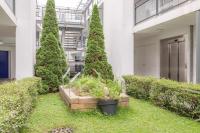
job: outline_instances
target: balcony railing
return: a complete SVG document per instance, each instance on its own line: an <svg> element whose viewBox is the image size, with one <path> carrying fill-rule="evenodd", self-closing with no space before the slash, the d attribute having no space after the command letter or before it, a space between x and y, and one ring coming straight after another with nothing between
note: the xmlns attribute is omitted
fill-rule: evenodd
<svg viewBox="0 0 200 133"><path fill-rule="evenodd" d="M135 3L135 24L137 24L143 21L152 17L161 13L169 10L189 0L136 0Z"/></svg>
<svg viewBox="0 0 200 133"><path fill-rule="evenodd" d="M79 24L83 25L84 23L84 19L85 21L83 13L80 11L75 10L67 8L56 8L56 11L57 19L59 23L60 24L64 23L71 24ZM38 21L42 21L43 18L45 14L45 7L39 6L37 6L36 13L37 19Z"/></svg>
<svg viewBox="0 0 200 133"><path fill-rule="evenodd" d="M11 9L14 14L15 14L15 0L5 0L6 3L10 9Z"/></svg>

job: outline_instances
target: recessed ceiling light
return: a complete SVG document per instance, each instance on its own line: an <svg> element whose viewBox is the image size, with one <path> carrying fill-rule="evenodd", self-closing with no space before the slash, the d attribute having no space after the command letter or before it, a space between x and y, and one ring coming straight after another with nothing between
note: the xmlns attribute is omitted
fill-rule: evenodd
<svg viewBox="0 0 200 133"><path fill-rule="evenodd" d="M4 42L0 41L0 45L4 44Z"/></svg>

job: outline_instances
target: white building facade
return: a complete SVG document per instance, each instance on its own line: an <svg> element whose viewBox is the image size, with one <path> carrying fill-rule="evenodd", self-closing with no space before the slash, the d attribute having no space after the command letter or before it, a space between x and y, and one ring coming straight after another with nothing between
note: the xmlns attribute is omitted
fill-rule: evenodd
<svg viewBox="0 0 200 133"><path fill-rule="evenodd" d="M36 0L0 0L0 55L0 79L20 79L26 77L30 77L34 75L35 50L36 38L36 20L35 16L36 4Z"/></svg>
<svg viewBox="0 0 200 133"><path fill-rule="evenodd" d="M93 4L98 3L101 18L104 29L106 51L108 56L108 62L112 65L114 74L117 78L127 74L133 74L147 76L153 76L159 78L166 78L180 81L197 83L200 82L200 4L200 0L118 0L88 0L84 7L85 13L83 12L84 17L88 23L92 10ZM0 78L19 79L26 77L33 76L34 70L36 39L36 0L1 0L0 5ZM82 8L83 3L78 6Z"/></svg>
<svg viewBox="0 0 200 133"><path fill-rule="evenodd" d="M133 0L88 0L91 2L90 3L86 9L86 17L89 23L89 16L91 16L92 12L92 8L94 4L98 5L103 27L104 28L105 44L107 54L109 63L112 65L113 71L116 78L120 78L123 75L129 74L133 74L134 66L134 59L133 34L133 15Z"/></svg>
<svg viewBox="0 0 200 133"><path fill-rule="evenodd" d="M149 75L154 76L160 78L166 78L179 81L188 82L192 82L196 83L200 82L199 76L200 66L199 62L200 58L199 54L200 40L199 28L200 16L199 18L200 0L174 0L170 1L164 0L151 0L145 1L139 0L141 1L135 1L134 4L135 26L133 27L134 43L134 73L140 75Z"/></svg>
<svg viewBox="0 0 200 133"><path fill-rule="evenodd" d="M116 77L128 74L142 75L145 76L153 76L159 78L166 78L179 81L196 83L200 82L200 6L200 0L129 0L104 0L99 8L103 10L103 20L106 50L109 58L109 61L112 65Z"/></svg>

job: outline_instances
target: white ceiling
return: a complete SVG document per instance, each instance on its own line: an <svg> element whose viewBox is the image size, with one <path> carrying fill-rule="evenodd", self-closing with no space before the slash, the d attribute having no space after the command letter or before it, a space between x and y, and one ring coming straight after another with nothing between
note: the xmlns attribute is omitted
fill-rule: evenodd
<svg viewBox="0 0 200 133"><path fill-rule="evenodd" d="M1 41L6 44L11 44L15 43L15 39L16 27L8 26L0 26L0 41Z"/></svg>
<svg viewBox="0 0 200 133"><path fill-rule="evenodd" d="M14 26L15 25L11 19L2 7L0 5L0 25L8 25L6 26L10 25L8 26Z"/></svg>
<svg viewBox="0 0 200 133"><path fill-rule="evenodd" d="M140 40L146 38L153 37L151 36L156 36L164 32L165 32L175 29L184 27L188 26L189 27L191 25L195 25L195 13L190 13L192 14L188 14L174 19L167 22L162 23L158 25L156 25L141 31L135 34L135 38L136 40Z"/></svg>

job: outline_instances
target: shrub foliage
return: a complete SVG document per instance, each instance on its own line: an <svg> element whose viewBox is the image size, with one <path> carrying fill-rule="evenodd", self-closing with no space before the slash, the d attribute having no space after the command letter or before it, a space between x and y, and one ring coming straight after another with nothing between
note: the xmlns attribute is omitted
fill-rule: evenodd
<svg viewBox="0 0 200 133"><path fill-rule="evenodd" d="M73 82L66 86L69 88L74 88L75 92L78 92L78 95L86 95L86 96L90 95L100 99L119 99L120 94L121 92L121 88L118 82L117 81L107 80L106 81L100 78L95 78L91 76L82 76L77 80Z"/></svg>
<svg viewBox="0 0 200 133"><path fill-rule="evenodd" d="M114 77L113 74L111 65L108 63L106 54L105 50L104 41L103 28L100 21L99 13L97 5L95 5L93 9L93 13L92 14L89 32L89 36L87 44L87 49L85 63L84 74L87 75L91 75L95 77L97 77L98 76L96 72L95 72L96 70L100 74L103 79L108 79L113 80Z"/></svg>
<svg viewBox="0 0 200 133"><path fill-rule="evenodd" d="M24 124L32 108L35 104L38 92L41 88L41 82L40 78L29 78L15 82L7 83L0 85L0 132L3 133L14 133L19 131L19 130Z"/></svg>
<svg viewBox="0 0 200 133"><path fill-rule="evenodd" d="M149 99L151 86L152 82L156 79L152 77L148 77L134 76L124 76L125 82L126 80L127 92L128 94L137 98L142 99Z"/></svg>
<svg viewBox="0 0 200 133"><path fill-rule="evenodd" d="M189 84L183 83L179 83L175 81L165 80L167 79L160 79L162 80L157 80L152 84L150 94L151 101L155 104L168 109L176 112L185 116L191 117L195 119L199 119L200 117L200 86L198 85Z"/></svg>
<svg viewBox="0 0 200 133"><path fill-rule="evenodd" d="M41 46L37 52L36 61L36 68L35 66L36 76L42 77L43 91L39 93L46 93L50 91L57 91L58 86L62 83L62 77L65 73L67 68L67 64L65 54L60 42L59 41L59 33L58 26L55 9L55 4L54 0L48 0L47 3L45 15L43 19L43 24L42 35L40 40L41 44Z"/></svg>
<svg viewBox="0 0 200 133"><path fill-rule="evenodd" d="M36 56L37 61L36 68L36 75L42 78L43 90L44 91L39 93L52 92L57 91L57 89L61 83L62 74L62 70L60 69L61 61L60 55L60 51L57 40L56 39L52 33L50 33L46 38L46 40L42 42L41 48L37 51L38 53Z"/></svg>
<svg viewBox="0 0 200 133"><path fill-rule="evenodd" d="M200 85L198 85L183 83L178 82L165 79L156 79L151 77L147 77L133 76L129 75L131 76L124 76L128 94L137 98L148 99L153 103L158 106L163 107L182 115L193 118L194 119L200 119Z"/></svg>

